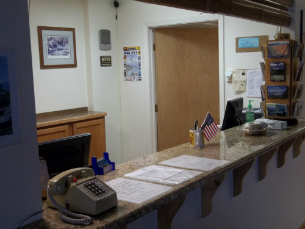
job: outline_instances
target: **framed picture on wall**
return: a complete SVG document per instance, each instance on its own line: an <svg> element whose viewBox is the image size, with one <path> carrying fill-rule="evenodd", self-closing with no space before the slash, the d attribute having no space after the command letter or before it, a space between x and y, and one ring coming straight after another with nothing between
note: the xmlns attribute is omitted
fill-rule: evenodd
<svg viewBox="0 0 305 229"><path fill-rule="evenodd" d="M15 143L21 141L21 120L20 107L19 86L17 65L16 56L14 51L8 50L0 50L0 145L5 145Z"/></svg>
<svg viewBox="0 0 305 229"><path fill-rule="evenodd" d="M42 69L67 68L72 68L77 67L76 49L75 34L75 29L73 28L54 27L38 26L38 39L39 45L40 67Z"/></svg>

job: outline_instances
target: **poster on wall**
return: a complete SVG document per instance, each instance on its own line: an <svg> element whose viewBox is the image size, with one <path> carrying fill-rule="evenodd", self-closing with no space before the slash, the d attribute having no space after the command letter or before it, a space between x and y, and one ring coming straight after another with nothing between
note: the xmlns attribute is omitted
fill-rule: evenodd
<svg viewBox="0 0 305 229"><path fill-rule="evenodd" d="M0 145L4 145L13 143L17 142L21 140L21 130L20 107L20 102L18 84L18 76L16 59L14 51L0 50Z"/></svg>
<svg viewBox="0 0 305 229"><path fill-rule="evenodd" d="M123 47L124 55L124 80L127 81L140 81L142 80L141 71L141 51L140 46L133 46L129 47Z"/></svg>

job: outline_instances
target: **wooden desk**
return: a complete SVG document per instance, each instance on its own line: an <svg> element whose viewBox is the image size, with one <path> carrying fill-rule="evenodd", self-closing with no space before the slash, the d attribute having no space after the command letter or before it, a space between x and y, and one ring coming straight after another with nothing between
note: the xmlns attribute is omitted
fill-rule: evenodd
<svg viewBox="0 0 305 229"><path fill-rule="evenodd" d="M104 176L98 176L101 180L106 182L113 179L124 176L125 174L150 165L155 165L165 160L183 155L187 155L208 158L228 160L230 162L209 172L206 172L183 183L175 186L168 192L142 204L136 204L120 201L116 207L108 211L97 216L93 217L94 223L85 227L87 228L126 228L127 224L155 210L158 212L158 229L170 228L171 221L180 207L183 203L186 195L197 188L201 188L201 208L201 217L205 217L212 212L212 199L219 186L228 172L233 170L233 197L238 196L242 191L244 177L253 164L254 160L258 159L258 180L263 180L267 175L267 166L270 159L277 153L278 155L278 167L284 166L285 160L285 155L289 147L293 145L293 157L297 159L300 152L301 144L305 138L305 121L299 121L298 125L289 127L289 129L281 131L267 131L266 135L252 137L244 136L242 132L234 128L229 129L219 133L202 149L195 149L190 147L189 143L184 144L125 163L116 166L116 170L108 173ZM59 211L49 208L43 214L43 219L37 221L25 226L24 228L66 228L70 226L62 222L59 217ZM82 228L85 226L73 226L73 228Z"/></svg>

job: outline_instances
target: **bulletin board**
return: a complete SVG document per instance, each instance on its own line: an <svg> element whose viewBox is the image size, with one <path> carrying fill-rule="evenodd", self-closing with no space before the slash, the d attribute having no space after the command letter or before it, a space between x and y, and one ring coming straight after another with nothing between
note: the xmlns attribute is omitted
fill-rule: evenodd
<svg viewBox="0 0 305 229"><path fill-rule="evenodd" d="M261 36L243 37L237 37L236 40L236 53L245 52L256 52L261 51L261 46L266 47L268 39L268 37L266 34L265 36Z"/></svg>

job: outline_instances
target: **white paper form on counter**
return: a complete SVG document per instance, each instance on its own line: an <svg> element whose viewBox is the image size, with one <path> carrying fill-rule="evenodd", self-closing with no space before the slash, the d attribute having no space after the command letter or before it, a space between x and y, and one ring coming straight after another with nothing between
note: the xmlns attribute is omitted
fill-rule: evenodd
<svg viewBox="0 0 305 229"><path fill-rule="evenodd" d="M247 97L261 97L261 90L260 86L265 84L265 81L262 81L262 70L260 69L250 69L248 70L247 71Z"/></svg>
<svg viewBox="0 0 305 229"><path fill-rule="evenodd" d="M246 91L247 73L246 75L247 70L245 69L236 69L238 70L234 70L232 76L232 86L234 91Z"/></svg>
<svg viewBox="0 0 305 229"><path fill-rule="evenodd" d="M117 178L115 179L105 183L116 191L118 200L120 200L132 203L140 204L158 196L172 189L172 187L156 184L154 184L146 182L122 178Z"/></svg>
<svg viewBox="0 0 305 229"><path fill-rule="evenodd" d="M202 172L189 170L173 168L169 167L153 165L146 167L127 174L125 174L125 177L143 180L152 181L167 184L175 185L179 184L196 176L200 174L202 174Z"/></svg>
<svg viewBox="0 0 305 229"><path fill-rule="evenodd" d="M214 169L227 163L230 161L205 158L198 157L186 155L183 155L178 157L167 160L160 163L158 164L162 164L177 167L191 169L203 171L209 171Z"/></svg>

